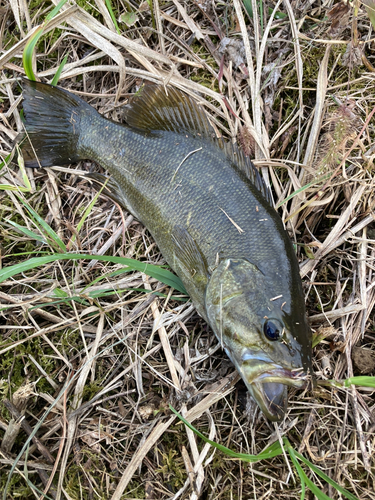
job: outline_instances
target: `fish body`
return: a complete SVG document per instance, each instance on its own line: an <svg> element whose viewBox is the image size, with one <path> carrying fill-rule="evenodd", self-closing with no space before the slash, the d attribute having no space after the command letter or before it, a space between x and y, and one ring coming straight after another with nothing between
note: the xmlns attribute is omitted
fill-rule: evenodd
<svg viewBox="0 0 375 500"><path fill-rule="evenodd" d="M47 166L70 163L83 159L91 159L105 167L112 175L109 185L113 196L148 228L164 257L180 278L200 315L208 322L264 413L271 420L279 420L284 416L287 400L287 386L304 387L307 372L311 369L311 333L307 321L298 264L292 244L279 216L270 203L270 195L252 164L236 149L212 137L212 131L204 112L183 93L172 89L166 94L162 87L148 86L128 109L125 124L116 123L103 117L84 101L64 90L44 84L24 80L24 108L28 138L21 144L26 166Z"/></svg>

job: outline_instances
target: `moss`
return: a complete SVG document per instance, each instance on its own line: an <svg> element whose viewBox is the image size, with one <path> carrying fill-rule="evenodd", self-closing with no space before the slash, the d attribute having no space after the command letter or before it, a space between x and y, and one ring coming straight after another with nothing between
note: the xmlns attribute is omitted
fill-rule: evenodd
<svg viewBox="0 0 375 500"><path fill-rule="evenodd" d="M1 356L0 367L0 378L6 380L9 376L11 381L9 385L3 387L1 395L1 399L7 398L24 384L26 379L25 370L24 372L25 365L22 356L15 354L14 350L10 350L5 353ZM2 416L7 414L7 412L1 404L2 409L1 412Z"/></svg>
<svg viewBox="0 0 375 500"><path fill-rule="evenodd" d="M182 487L187 477L186 470L180 452L176 448L176 444L174 439L173 448L169 448L168 451L161 453L162 457L162 464L160 468L155 472L162 474L165 483L166 483L175 491Z"/></svg>
<svg viewBox="0 0 375 500"><path fill-rule="evenodd" d="M37 390L41 392L51 392L51 386L47 379L41 375L40 371L30 359L29 355L32 355L50 377L54 379L54 374L60 362L55 358L53 350L46 344L42 338L36 338L27 341L4 353L0 358L0 401L11 396L16 391L27 382L37 382ZM13 334L0 344L7 345L20 339L25 334L14 329ZM1 415L7 415L6 411L2 408ZM11 383L7 382L9 376Z"/></svg>
<svg viewBox="0 0 375 500"><path fill-rule="evenodd" d="M217 79L212 78L212 75L204 68L200 69L195 69L193 73L190 75L190 79L200 84L217 92L219 92L219 87ZM205 61L209 66L213 68L217 67L215 59L207 53L200 43L195 42L191 46L192 51Z"/></svg>
<svg viewBox="0 0 375 500"><path fill-rule="evenodd" d="M0 401L1 401L7 397L9 393L10 384L9 383L6 379L0 378Z"/></svg>
<svg viewBox="0 0 375 500"><path fill-rule="evenodd" d="M125 500L129 498L139 499L143 499L146 498L145 486L144 482L135 481L131 481L128 487L124 493L121 498L121 500Z"/></svg>
<svg viewBox="0 0 375 500"><path fill-rule="evenodd" d="M86 482L82 470L79 465L71 464L67 472L66 477L64 484L64 488L71 499L72 498L88 499L88 492L86 488L82 488L82 483Z"/></svg>
<svg viewBox="0 0 375 500"><path fill-rule="evenodd" d="M32 12L37 9L45 9L49 7L50 5L52 8L53 4L52 1L48 0L30 0L29 3L29 8L30 12Z"/></svg>
<svg viewBox="0 0 375 500"><path fill-rule="evenodd" d="M10 483L7 490L7 498L17 500L15 499L28 500L35 500L35 496L30 487L26 483L24 479L17 474L13 474L10 480ZM8 474L0 474L0 491L2 497L5 487L6 483L8 479ZM30 482L41 491L43 487L39 482L37 475L32 474L29 478Z"/></svg>
<svg viewBox="0 0 375 500"><path fill-rule="evenodd" d="M64 488L71 498L87 499L88 500L92 498L92 494L90 490L90 477L95 478L95 499L107 500L112 496L108 494L107 482L102 479L104 476L109 477L114 489L117 485L117 479L114 478L112 473L107 470L108 466L107 462L103 460L100 454L94 452L88 447L82 447L67 470L64 483ZM132 482L129 487L131 490L130 498L144 498L145 493L143 484ZM125 496L122 498L129 498Z"/></svg>
<svg viewBox="0 0 375 500"><path fill-rule="evenodd" d="M90 401L95 395L99 393L102 388L102 384L100 380L96 379L95 381L90 383L86 382L85 386L84 387L82 395L83 401Z"/></svg>
<svg viewBox="0 0 375 500"><path fill-rule="evenodd" d="M102 21L102 17L96 6L92 5L89 1L85 0L76 0L77 5L82 8L89 14L93 16L95 18Z"/></svg>
<svg viewBox="0 0 375 500"><path fill-rule="evenodd" d="M77 329L71 330L73 329L66 329L62 335L61 336L60 340L63 352L64 351L69 351L76 346L80 345L81 336L79 331Z"/></svg>

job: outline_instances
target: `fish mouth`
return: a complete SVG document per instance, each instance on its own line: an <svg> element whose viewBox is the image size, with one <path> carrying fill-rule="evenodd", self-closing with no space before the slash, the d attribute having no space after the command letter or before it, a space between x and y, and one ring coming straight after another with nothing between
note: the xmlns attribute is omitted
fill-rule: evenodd
<svg viewBox="0 0 375 500"><path fill-rule="evenodd" d="M307 383L307 376L302 369L292 370L283 367L268 363L260 367L250 366L245 362L242 367L241 371L244 380L251 394L264 414L269 420L278 422L284 418L287 406L288 394L288 386L302 389L306 387Z"/></svg>

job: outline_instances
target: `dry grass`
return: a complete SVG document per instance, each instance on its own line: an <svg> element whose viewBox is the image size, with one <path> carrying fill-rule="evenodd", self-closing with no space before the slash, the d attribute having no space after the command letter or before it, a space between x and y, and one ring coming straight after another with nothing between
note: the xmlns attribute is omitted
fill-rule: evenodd
<svg viewBox="0 0 375 500"><path fill-rule="evenodd" d="M288 416L277 428L268 423L248 398L245 388L209 329L182 295L140 273L110 274L121 266L97 261L60 261L4 281L0 293L0 489L5 487L12 465L16 465L4 498L36 498L52 482L48 498L87 499L165 499L300 498L301 488L295 473L283 458L247 465L212 450L179 424L168 408L170 402L207 436L235 450L256 454L283 435L305 456L360 499L374 499L375 404L373 388L337 389L319 384L313 393L291 393ZM119 35L104 1L78 2L85 10L65 5L37 46L33 72L43 81L51 80L65 54L69 56L59 84L83 97L109 118L121 120L123 106L144 80L175 86L194 96L205 106L218 132L237 139L273 187L274 197L297 248L312 327L324 338L315 349L314 366L318 380L343 379L360 373L374 374L375 231L374 218L374 73L369 72L375 57L372 24L363 10L338 8L327 18L332 2L261 2L264 10L261 18L253 0L254 18L250 19L239 0L231 2L181 1L142 3L137 7L137 22L128 28L121 22ZM41 215L71 251L129 257L156 264L165 262L148 233L133 217L101 195L82 225L78 223L97 192L82 176L95 166L83 161L77 167L27 171L31 191L18 193ZM0 8L1 41L0 112L1 155L6 158L22 125L18 104L21 100L22 51L33 28L41 24L52 7L49 1L4 0ZM0 170L0 174L0 265L10 266L49 249L47 245L16 230L9 219L37 233L22 202L10 186L25 186L20 169L15 163ZM112 7L117 17L139 3L112 0ZM26 453L15 462L29 434L33 435ZM321 482L325 494L338 499L337 491ZM270 19L270 5L285 16ZM162 295L147 294L143 290L158 290ZM232 43L225 48L226 36Z"/></svg>

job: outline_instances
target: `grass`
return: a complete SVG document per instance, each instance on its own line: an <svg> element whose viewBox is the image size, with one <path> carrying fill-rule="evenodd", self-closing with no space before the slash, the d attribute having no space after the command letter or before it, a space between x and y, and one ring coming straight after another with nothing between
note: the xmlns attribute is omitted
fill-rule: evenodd
<svg viewBox="0 0 375 500"><path fill-rule="evenodd" d="M27 17L12 2L3 31L2 74L0 80L2 113L0 183L0 333L0 442L11 433L11 417L3 402L9 400L24 413L32 431L55 458L50 464L22 428L14 431L14 444L3 444L0 456L0 489L4 499L40 497L47 484L36 465L42 463L53 486L44 498L140 498L278 498L299 499L312 493L318 498L373 499L373 485L374 368L351 358L353 345L372 354L375 338L373 269L374 245L373 151L375 138L371 112L375 106L368 65L344 65L349 41L356 36L368 62L374 63L369 40L373 36L369 15L356 3L332 35L333 21L319 1L306 11L298 1L291 11L289 2L233 2L230 9L222 2L200 11L193 2L185 2L183 14L173 4L158 2L141 5L130 28L116 21L136 5L115 1L79 2L86 12L81 25L63 2L31 1ZM291 393L286 421L273 427L252 404L244 387L206 325L191 308L180 280L169 271L146 229L90 186L83 176L95 166L86 162L67 168L26 171L19 154L9 163L13 140L22 128L22 115L14 104L20 93L19 79L25 73L30 78L57 83L79 94L107 116L120 121L128 95L136 93L143 78L175 86L199 96L218 131L241 142L272 185L275 202L296 245L308 310L314 332L314 366L318 382L313 392ZM249 42L242 65L235 67L229 51L219 56L219 45L224 36ZM190 430L179 424L173 406ZM276 6L275 15L268 30L269 18ZM320 112L321 123L313 122Z"/></svg>
<svg viewBox="0 0 375 500"><path fill-rule="evenodd" d="M229 457L239 459L245 462L255 463L262 460L268 460L275 457L283 455L287 451L291 460L296 468L301 484L301 499L305 498L305 492L306 486L312 491L319 500L325 500L330 498L322 492L308 477L299 464L298 460L305 464L311 470L327 482L346 498L350 500L358 500L357 498L334 481L308 460L306 459L293 448L287 438L284 437L281 441L275 442L264 451L256 455L235 452L228 448L209 439L202 434L183 417L170 405L170 408L186 426L204 441L220 451ZM375 379L373 376L372 387L375 387Z"/></svg>

